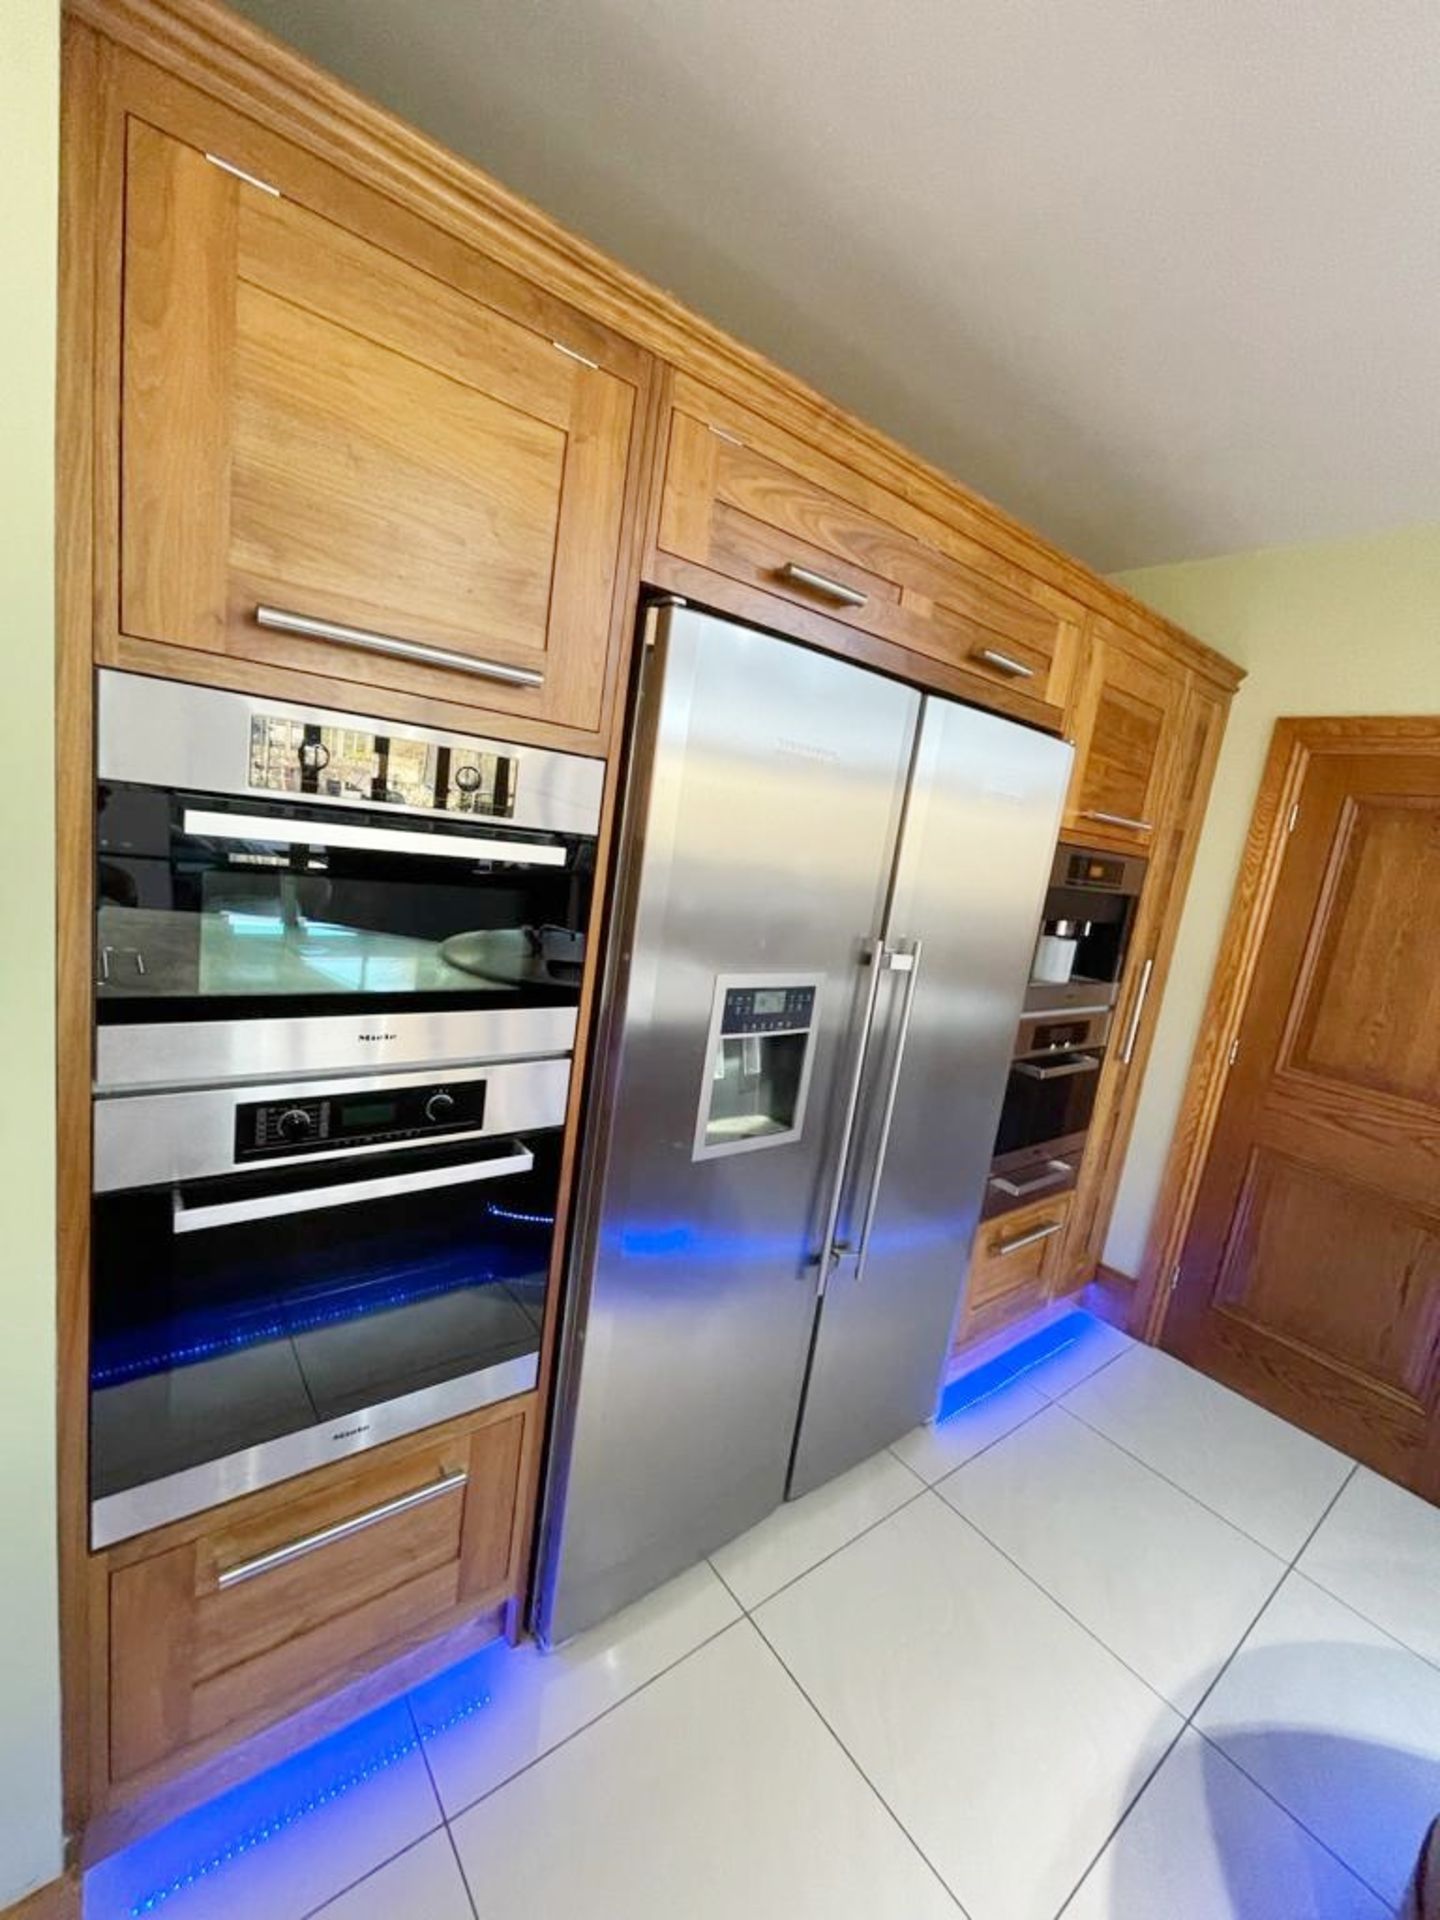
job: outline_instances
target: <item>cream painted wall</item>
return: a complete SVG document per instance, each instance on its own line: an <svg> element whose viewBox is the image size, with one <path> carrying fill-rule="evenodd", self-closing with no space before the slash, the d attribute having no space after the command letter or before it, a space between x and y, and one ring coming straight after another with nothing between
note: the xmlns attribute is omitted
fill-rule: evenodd
<svg viewBox="0 0 1440 1920"><path fill-rule="evenodd" d="M0 1655L0 1908L61 1871L61 1835L55 1522L53 1016L53 472L59 0L5 0L0 10L0 228L4 236L0 314L0 365L4 370L3 434L0 438L0 579L3 583L4 700L0 702L0 813L5 827L6 875L0 894L0 1053L8 1091L0 1109L0 1223Z"/></svg>
<svg viewBox="0 0 1440 1920"><path fill-rule="evenodd" d="M1272 550L1134 571L1118 577L1132 592L1244 666L1249 676L1236 698L1217 773L1106 1249L1105 1261L1124 1273L1136 1273L1151 1219L1274 721L1282 715L1440 712L1440 527L1424 527L1366 539Z"/></svg>

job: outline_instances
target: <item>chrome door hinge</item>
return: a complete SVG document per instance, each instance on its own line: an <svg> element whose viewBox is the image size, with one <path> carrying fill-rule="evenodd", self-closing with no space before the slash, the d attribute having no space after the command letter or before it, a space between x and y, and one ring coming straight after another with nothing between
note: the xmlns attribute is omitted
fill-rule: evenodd
<svg viewBox="0 0 1440 1920"><path fill-rule="evenodd" d="M601 364L594 359L570 347L558 340L551 340L552 347L566 356L593 370L599 370Z"/></svg>
<svg viewBox="0 0 1440 1920"><path fill-rule="evenodd" d="M207 151L204 156L207 161L223 171L275 198L283 198L279 188L215 154Z"/></svg>
<svg viewBox="0 0 1440 1920"><path fill-rule="evenodd" d="M1300 808L1298 801L1293 804L1289 817L1287 833L1292 835L1295 830L1298 820Z"/></svg>
<svg viewBox="0 0 1440 1920"><path fill-rule="evenodd" d="M1227 1066L1233 1067L1238 1057L1240 1043L1237 1036L1232 1042L1228 1055L1227 1062Z"/></svg>

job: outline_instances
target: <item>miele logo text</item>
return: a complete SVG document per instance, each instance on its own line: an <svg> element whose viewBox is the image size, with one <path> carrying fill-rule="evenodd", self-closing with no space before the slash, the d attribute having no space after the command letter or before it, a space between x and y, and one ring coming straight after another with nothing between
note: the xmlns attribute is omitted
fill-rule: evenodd
<svg viewBox="0 0 1440 1920"><path fill-rule="evenodd" d="M395 1032L360 1032L357 1037L361 1042L384 1042L394 1040L397 1036Z"/></svg>
<svg viewBox="0 0 1440 1920"><path fill-rule="evenodd" d="M352 1427L335 1431L329 1436L333 1443L361 1435L369 1431L369 1422Z"/></svg>
<svg viewBox="0 0 1440 1920"><path fill-rule="evenodd" d="M776 744L778 751L789 756L801 758L821 763L829 763L838 760L839 753L816 744L797 740L787 737L777 737Z"/></svg>

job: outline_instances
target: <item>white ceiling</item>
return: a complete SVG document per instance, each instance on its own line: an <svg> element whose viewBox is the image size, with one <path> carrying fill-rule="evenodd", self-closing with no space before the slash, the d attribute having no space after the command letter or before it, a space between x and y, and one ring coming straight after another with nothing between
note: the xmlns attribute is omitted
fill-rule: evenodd
<svg viewBox="0 0 1440 1920"><path fill-rule="evenodd" d="M1104 570L1440 519L1440 0L803 0L243 0L244 10L621 259Z"/></svg>

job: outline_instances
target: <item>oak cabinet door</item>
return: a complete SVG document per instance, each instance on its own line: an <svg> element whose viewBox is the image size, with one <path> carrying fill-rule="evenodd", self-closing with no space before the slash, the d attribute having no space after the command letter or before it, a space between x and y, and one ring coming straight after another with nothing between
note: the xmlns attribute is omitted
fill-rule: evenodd
<svg viewBox="0 0 1440 1920"><path fill-rule="evenodd" d="M132 637L388 687L594 731L600 723L637 388L369 238L219 167L194 147L133 119L126 139L119 626ZM399 643L394 649L259 625L260 606Z"/></svg>
<svg viewBox="0 0 1440 1920"><path fill-rule="evenodd" d="M1157 842L1187 682L1186 670L1099 617L1092 619L1073 706L1076 765L1066 809L1065 829L1076 837L1147 854Z"/></svg>

